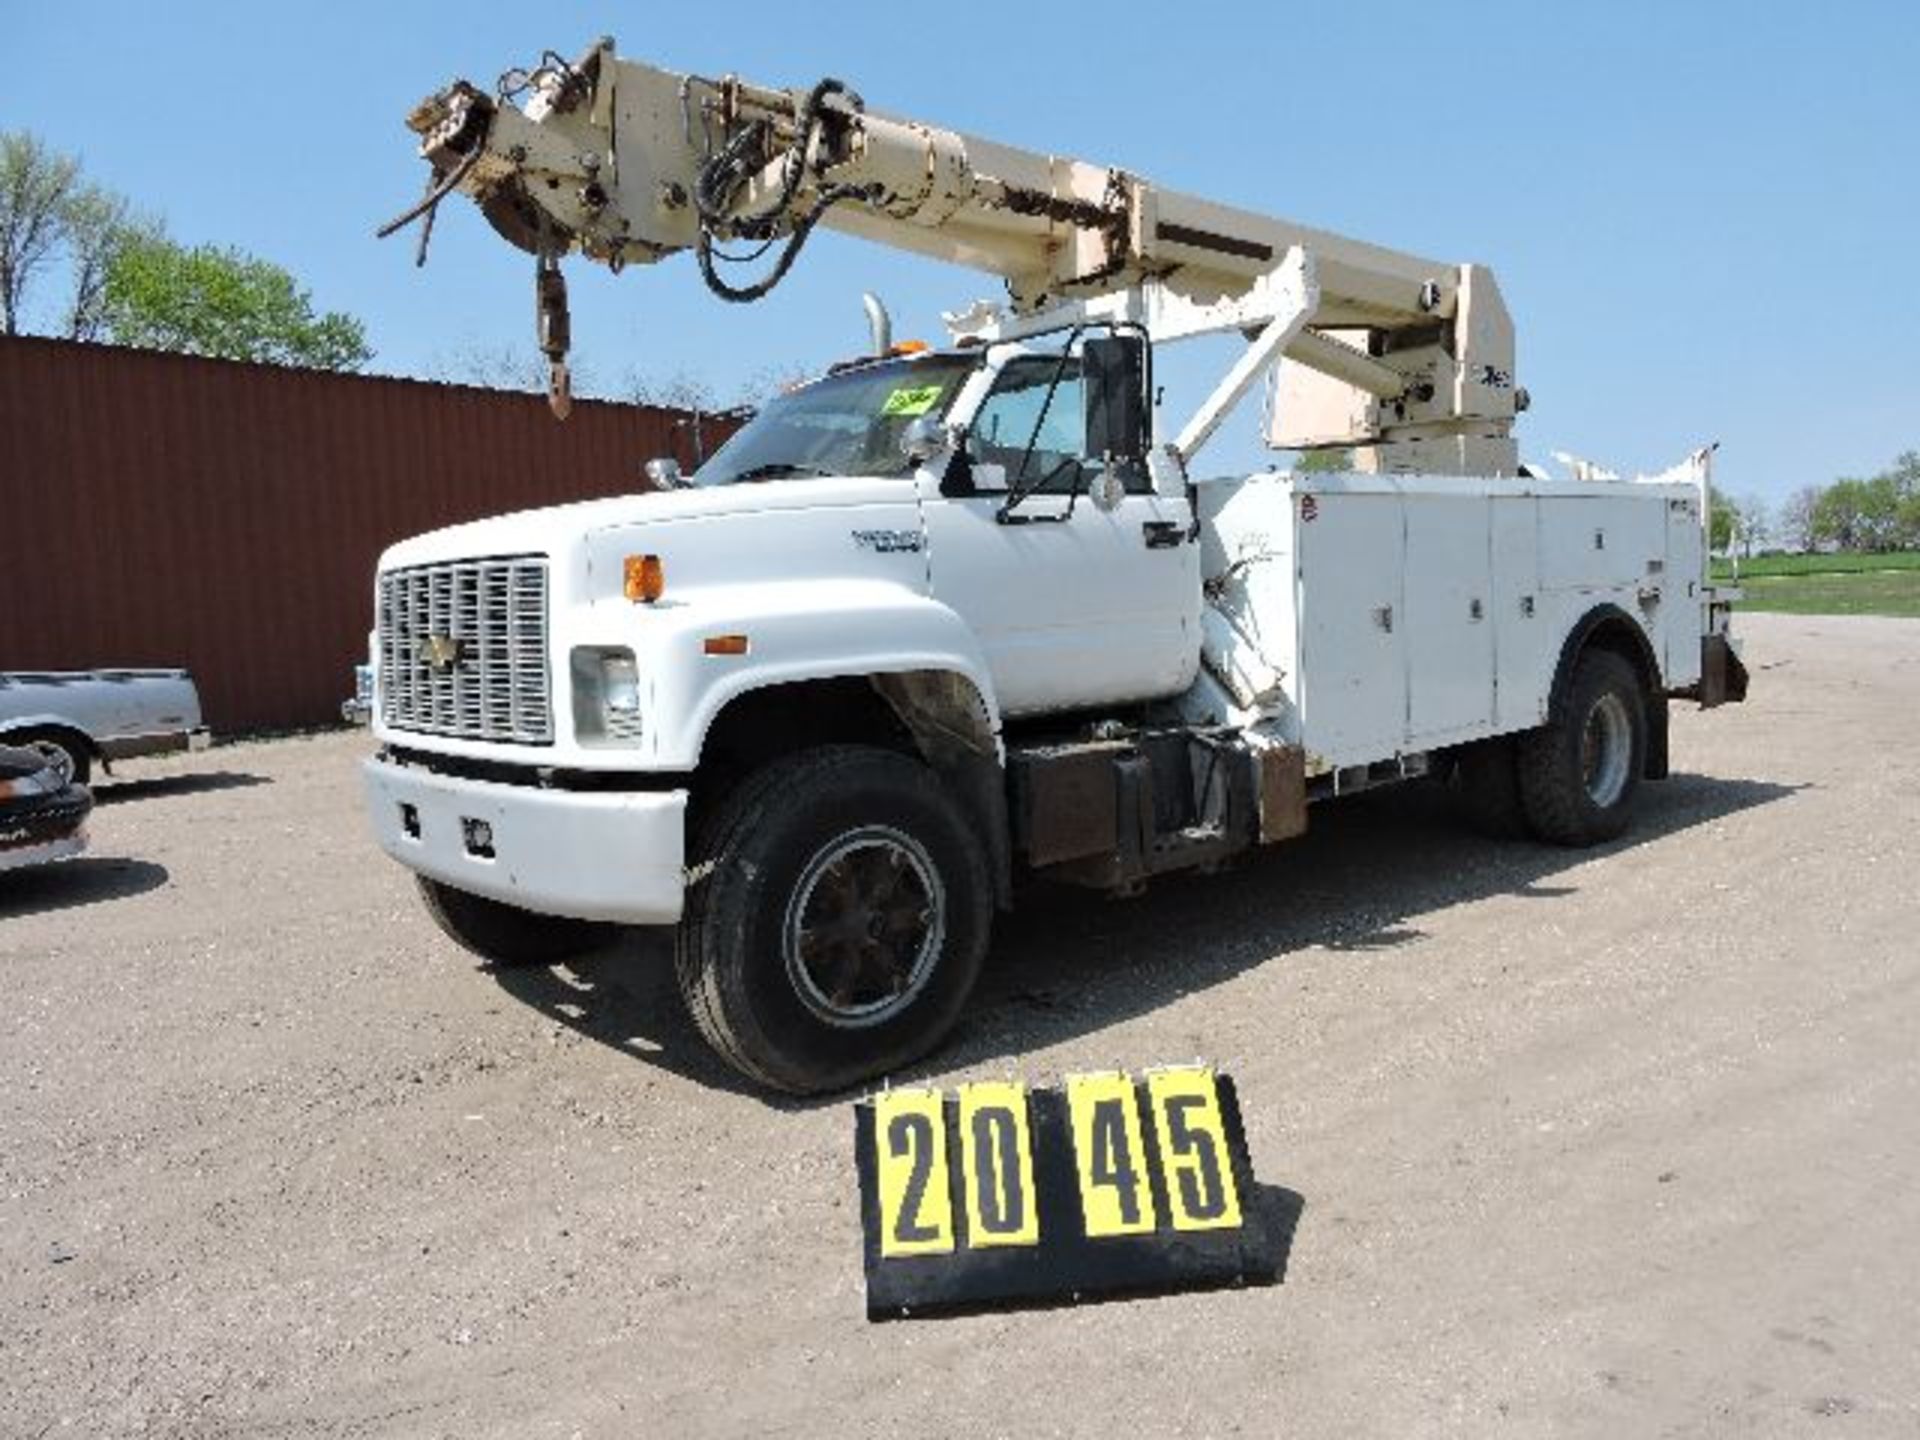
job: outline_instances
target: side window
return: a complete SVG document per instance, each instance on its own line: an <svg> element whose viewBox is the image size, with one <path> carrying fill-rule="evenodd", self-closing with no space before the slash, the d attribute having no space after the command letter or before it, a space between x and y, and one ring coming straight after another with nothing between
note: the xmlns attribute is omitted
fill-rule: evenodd
<svg viewBox="0 0 1920 1440"><path fill-rule="evenodd" d="M1036 486L1043 492L1065 493L1080 482L1085 470L1085 407L1084 384L1078 359L1069 359L1063 368L1057 356L1028 356L1011 361L1002 371L971 425L969 453L975 461L1003 466L1008 486ZM1030 439L1034 448L1023 478L1020 472Z"/></svg>

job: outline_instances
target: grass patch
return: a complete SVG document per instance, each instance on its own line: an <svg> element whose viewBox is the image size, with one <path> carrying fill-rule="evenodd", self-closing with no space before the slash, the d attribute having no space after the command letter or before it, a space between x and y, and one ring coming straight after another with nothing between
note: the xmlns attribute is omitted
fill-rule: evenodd
<svg viewBox="0 0 1920 1440"><path fill-rule="evenodd" d="M1920 551L1879 553L1845 552L1763 556L1741 562L1739 571L1742 582L1751 578L1819 575L1920 570ZM1732 579L1732 567L1728 561L1717 559L1712 562L1711 577L1717 581Z"/></svg>
<svg viewBox="0 0 1920 1440"><path fill-rule="evenodd" d="M1757 575L1743 567L1739 585L1745 596L1735 609L1807 615L1869 615L1920 617L1920 566L1910 565L1901 568L1860 571L1837 571L1776 575Z"/></svg>

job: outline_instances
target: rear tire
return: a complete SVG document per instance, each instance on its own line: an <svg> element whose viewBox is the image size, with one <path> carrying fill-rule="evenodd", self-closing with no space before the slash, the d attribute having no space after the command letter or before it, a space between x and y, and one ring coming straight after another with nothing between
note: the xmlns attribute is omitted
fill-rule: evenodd
<svg viewBox="0 0 1920 1440"><path fill-rule="evenodd" d="M541 914L466 892L424 876L415 876L422 900L430 917L444 934L474 955L504 968L560 963L610 943L618 927L593 922Z"/></svg>
<svg viewBox="0 0 1920 1440"><path fill-rule="evenodd" d="M1606 650L1589 650L1580 656L1565 691L1548 724L1521 737L1517 752L1520 796L1529 826L1542 840L1582 848L1617 837L1626 829L1646 762L1647 728L1643 687L1636 669L1623 657Z"/></svg>
<svg viewBox="0 0 1920 1440"><path fill-rule="evenodd" d="M899 753L869 747L829 747L778 759L747 778L702 825L694 847L695 874L676 939L676 974L689 1011L705 1038L729 1064L757 1083L796 1093L830 1092L896 1068L932 1050L954 1025L978 977L991 927L991 887L985 858L959 806L927 767Z"/></svg>

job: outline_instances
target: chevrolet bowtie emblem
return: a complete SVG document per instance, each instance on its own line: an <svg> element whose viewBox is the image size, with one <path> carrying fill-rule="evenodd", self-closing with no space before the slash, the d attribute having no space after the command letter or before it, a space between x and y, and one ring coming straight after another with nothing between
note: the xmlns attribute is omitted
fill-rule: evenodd
<svg viewBox="0 0 1920 1440"><path fill-rule="evenodd" d="M447 672L460 662L463 652L463 643L455 638L443 635L430 635L422 647L422 658L428 667L437 672Z"/></svg>

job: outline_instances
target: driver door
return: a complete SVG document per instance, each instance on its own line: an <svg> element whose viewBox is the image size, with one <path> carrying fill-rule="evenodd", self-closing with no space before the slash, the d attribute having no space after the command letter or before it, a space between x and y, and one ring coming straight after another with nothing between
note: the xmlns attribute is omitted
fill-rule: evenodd
<svg viewBox="0 0 1920 1440"><path fill-rule="evenodd" d="M922 472L932 594L961 615L983 646L1002 713L1014 717L1171 695L1190 685L1199 662L1199 546L1188 538L1192 514L1186 497L1153 494L1144 465L1123 470L1117 501L1105 509L1090 492L1105 473L1101 462L1087 454L1086 385L1076 353L1028 351L1006 363L968 427L966 456L951 467L943 483Z"/></svg>

